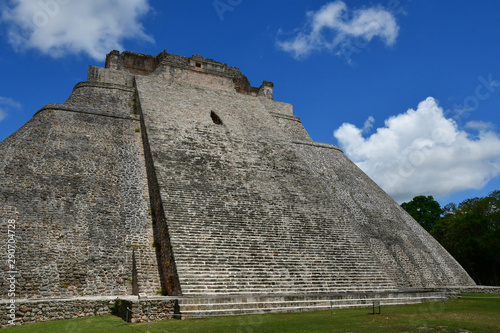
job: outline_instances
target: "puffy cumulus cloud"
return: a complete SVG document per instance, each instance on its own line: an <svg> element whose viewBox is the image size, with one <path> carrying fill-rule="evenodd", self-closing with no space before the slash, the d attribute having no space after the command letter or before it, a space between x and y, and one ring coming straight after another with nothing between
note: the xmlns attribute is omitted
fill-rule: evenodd
<svg viewBox="0 0 500 333"><path fill-rule="evenodd" d="M35 49L54 57L59 57L69 54L85 53L96 60L102 60L109 51L115 49L123 49L121 42L125 39L139 39L150 42L154 40L144 32L144 28L140 22L141 18L150 11L148 0L127 0L113 1L91 0L8 0L2 7L1 19L7 28L9 42L16 50Z"/></svg>
<svg viewBox="0 0 500 333"><path fill-rule="evenodd" d="M21 104L13 100L13 99L0 96L0 121L1 121L7 117L7 110L12 109L19 109L21 108Z"/></svg>
<svg viewBox="0 0 500 333"><path fill-rule="evenodd" d="M444 196L461 190L482 188L490 180L500 174L500 139L489 124L480 122L470 123L468 127L479 130L479 134L473 135L459 128L453 120L445 118L443 110L435 99L430 97L420 103L416 110L411 109L404 113L387 119L384 126L368 137L363 137L363 130L351 124L345 123L333 133L339 144L353 161L398 202L408 201L417 195L425 195Z"/></svg>
<svg viewBox="0 0 500 333"><path fill-rule="evenodd" d="M308 22L305 27L298 32L292 39L278 42L278 46L285 51L290 52L294 58L305 58L312 52L317 50L326 49L334 51L338 54L343 54L349 46L353 43L355 39L361 39L366 43L371 41L374 37L379 37L388 46L395 44L399 31L399 27L393 14L387 10L380 6L369 8L358 9L351 12L343 1L337 0L337 1L329 3L316 12L307 12ZM364 45L358 45L359 48Z"/></svg>

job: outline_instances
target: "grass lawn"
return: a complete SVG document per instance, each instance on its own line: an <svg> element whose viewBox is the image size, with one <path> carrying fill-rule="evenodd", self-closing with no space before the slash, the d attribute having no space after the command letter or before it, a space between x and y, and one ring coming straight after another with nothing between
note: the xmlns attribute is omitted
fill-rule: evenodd
<svg viewBox="0 0 500 333"><path fill-rule="evenodd" d="M500 332L500 295L489 295L465 294L463 299L446 301L444 310L441 302L402 306L392 306L382 307L382 315L371 315L372 308L335 310L332 318L330 311L284 314L220 317L204 319L182 320L169 320L150 323L150 333L174 333L202 332L206 333L243 332L275 333L280 332L351 332L355 333L366 332L372 333L383 332L475 332ZM119 333L146 332L146 324L128 324L116 317L97 317L41 323L3 329L2 332L25 333L64 332L75 333L86 332Z"/></svg>

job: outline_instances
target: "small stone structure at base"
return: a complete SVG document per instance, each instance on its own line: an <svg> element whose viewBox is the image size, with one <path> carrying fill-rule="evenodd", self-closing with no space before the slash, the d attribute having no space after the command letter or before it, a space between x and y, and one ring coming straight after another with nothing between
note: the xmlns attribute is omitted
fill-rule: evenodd
<svg viewBox="0 0 500 333"><path fill-rule="evenodd" d="M178 315L178 300L166 297L154 299L140 299L134 296L116 298L110 297L87 297L68 299L16 300L15 325L29 324L48 321L80 318L85 317L115 315L132 323L147 322L147 313L150 313L150 321L171 319ZM10 317L6 314L0 318L0 327L6 327L13 326L9 324ZM6 302L0 300L0 307L3 309L9 306Z"/></svg>

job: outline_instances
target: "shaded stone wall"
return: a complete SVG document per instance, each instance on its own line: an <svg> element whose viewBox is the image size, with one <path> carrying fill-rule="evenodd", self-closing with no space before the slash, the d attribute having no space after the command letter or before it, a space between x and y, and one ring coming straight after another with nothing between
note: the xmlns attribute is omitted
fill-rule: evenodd
<svg viewBox="0 0 500 333"><path fill-rule="evenodd" d="M334 146L297 144L297 149L316 176L321 177L334 199L344 205L347 214L354 217L351 222L355 230L360 234L372 253L376 256L384 270L392 277L399 287L403 288L412 287L421 287L430 288L438 286L467 285L474 285L473 281L439 243L431 236L389 196L338 149Z"/></svg>
<svg viewBox="0 0 500 333"><path fill-rule="evenodd" d="M146 168L148 179L148 184L150 199L151 211L153 226L154 246L155 248L161 284L161 292L165 295L181 295L181 289L177 273L177 270L168 226L166 222L164 207L162 201L157 177L156 166L154 165L147 128L145 124L142 106L136 88L135 92L136 96L136 112L141 118L141 130ZM136 86L135 80L133 85Z"/></svg>
<svg viewBox="0 0 500 333"><path fill-rule="evenodd" d="M149 321L173 319L178 311L178 302L174 299L163 298L151 299L114 298L105 297L101 298L95 297L93 298L61 299L27 300L19 300L16 304L16 319L14 322L16 326L41 322L68 319L75 319L85 317L115 315L120 317L124 320L134 323L147 322L147 314L150 314ZM0 328L14 326L9 323L10 317L3 311L0 315ZM70 332L77 328L78 323L66 322L65 331ZM6 302L0 301L0 307L3 309L6 307Z"/></svg>
<svg viewBox="0 0 500 333"><path fill-rule="evenodd" d="M133 114L134 90L129 86L79 84L65 105L49 105L40 111L22 128L0 144L0 177L4 186L0 187L0 197L7 212L1 215L0 252L7 253L7 222L13 215L16 220L16 298L64 297L86 295L132 295L132 284L135 279L140 292L156 293L161 290L154 251L148 191L138 116ZM0 260L0 287L2 300L7 298L7 260ZM137 274L133 275L134 257Z"/></svg>

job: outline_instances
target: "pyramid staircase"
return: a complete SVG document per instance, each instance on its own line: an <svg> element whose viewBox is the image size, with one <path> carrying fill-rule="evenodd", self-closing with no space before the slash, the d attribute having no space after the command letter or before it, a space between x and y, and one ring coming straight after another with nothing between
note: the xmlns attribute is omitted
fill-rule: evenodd
<svg viewBox="0 0 500 333"><path fill-rule="evenodd" d="M232 231L210 234L207 225L183 224L181 232L172 233L172 241L180 245L176 250L176 262L183 296L209 295L213 296L224 295L234 296L252 294L301 294L343 292L394 291L398 288L379 267L377 262L358 239L349 237L340 230L326 232L319 238L309 227L305 226L291 238L284 239L280 242L279 235L273 234L272 228L267 227L241 228L242 224L226 225L224 229ZM343 233L343 241L338 240L337 233ZM279 247L286 243L286 248Z"/></svg>

